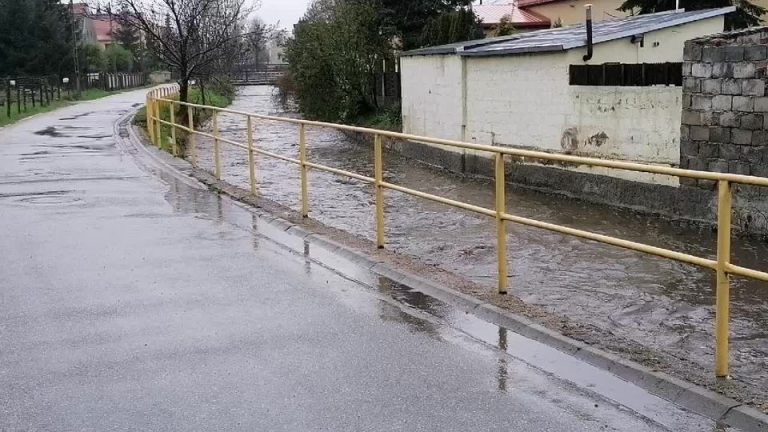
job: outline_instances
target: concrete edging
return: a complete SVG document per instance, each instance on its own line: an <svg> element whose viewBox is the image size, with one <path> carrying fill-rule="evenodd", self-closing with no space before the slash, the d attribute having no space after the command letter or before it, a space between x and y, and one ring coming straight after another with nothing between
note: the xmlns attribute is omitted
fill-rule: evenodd
<svg viewBox="0 0 768 432"><path fill-rule="evenodd" d="M364 253L346 246L322 235L310 232L301 226L276 216L267 222L299 238L310 239L315 243L332 251L380 276L385 277L429 296L453 305L484 320L554 348L611 373L681 407L717 422L748 431L768 431L768 415L756 409L697 385L681 380L663 372L656 371L553 331L529 319L480 300L446 286L439 285L416 274L400 270ZM157 169L165 171L195 188L212 189L203 185L193 177L191 164L148 146L129 123L127 137L117 132L134 114L128 114L115 124L116 137L124 139L123 147L129 150L133 149L149 157ZM221 189L215 189L220 193L229 194Z"/></svg>

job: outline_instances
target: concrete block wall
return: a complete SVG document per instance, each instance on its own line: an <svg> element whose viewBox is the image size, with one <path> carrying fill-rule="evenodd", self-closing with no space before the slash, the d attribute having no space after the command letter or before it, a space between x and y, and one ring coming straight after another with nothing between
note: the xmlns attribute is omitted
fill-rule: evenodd
<svg viewBox="0 0 768 432"><path fill-rule="evenodd" d="M768 177L768 28L760 28L737 32L719 34L687 41L684 50L683 77L683 106L681 130L680 164L682 168ZM714 187L714 182L681 178L683 184L710 189Z"/></svg>

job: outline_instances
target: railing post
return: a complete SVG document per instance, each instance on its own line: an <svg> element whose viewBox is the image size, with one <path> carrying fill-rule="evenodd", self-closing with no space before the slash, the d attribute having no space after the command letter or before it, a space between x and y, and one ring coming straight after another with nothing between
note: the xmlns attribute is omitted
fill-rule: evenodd
<svg viewBox="0 0 768 432"><path fill-rule="evenodd" d="M309 206L308 183L308 169L306 164L307 160L306 137L306 129L304 124L300 124L299 131L299 151L301 174L301 213L304 218L309 217Z"/></svg>
<svg viewBox="0 0 768 432"><path fill-rule="evenodd" d="M175 111L175 107L172 101L169 105L170 112L171 134L171 147L173 156L178 156L178 147L176 139L176 134Z"/></svg>
<svg viewBox="0 0 768 432"><path fill-rule="evenodd" d="M383 187L383 162L382 139L380 135L376 133L374 141L374 164L375 174L376 216L377 244L378 248L385 248L384 202Z"/></svg>
<svg viewBox="0 0 768 432"><path fill-rule="evenodd" d="M254 152L254 146L253 131L252 118L249 114L247 117L247 133L248 149L249 171L250 184L251 190L251 194L256 195L257 191L256 184L255 161Z"/></svg>
<svg viewBox="0 0 768 432"><path fill-rule="evenodd" d="M213 113L213 124L214 146L215 177L220 181L222 177L222 172L220 148L219 133L218 117L218 113L214 108Z"/></svg>
<svg viewBox="0 0 768 432"><path fill-rule="evenodd" d="M503 154L496 152L495 167L495 175L496 191L495 204L497 232L497 249L498 271L498 292L501 294L507 294L507 289L508 272L507 263L507 241L506 222L503 218L503 214L506 213L505 174L505 170Z"/></svg>
<svg viewBox="0 0 768 432"><path fill-rule="evenodd" d="M147 97L147 101L145 105L146 109L147 126L147 130L150 138L150 142L154 144L155 143L154 126L154 110L153 106L154 102L154 99L150 91Z"/></svg>
<svg viewBox="0 0 768 432"><path fill-rule="evenodd" d="M190 153L190 157L192 166L197 167L197 160L196 137L194 131L194 114L193 112L194 108L186 104L188 120L188 126L189 132L188 141Z"/></svg>
<svg viewBox="0 0 768 432"><path fill-rule="evenodd" d="M722 378L729 377L729 340L730 298L730 278L726 267L730 263L731 253L731 228L732 192L730 183L726 180L720 180L718 186L718 228L716 294L716 376Z"/></svg>
<svg viewBox="0 0 768 432"><path fill-rule="evenodd" d="M160 121L161 103L159 100L155 100L155 115L156 119L155 124L156 134L156 140L155 144L156 144L158 148L162 148L162 124Z"/></svg>

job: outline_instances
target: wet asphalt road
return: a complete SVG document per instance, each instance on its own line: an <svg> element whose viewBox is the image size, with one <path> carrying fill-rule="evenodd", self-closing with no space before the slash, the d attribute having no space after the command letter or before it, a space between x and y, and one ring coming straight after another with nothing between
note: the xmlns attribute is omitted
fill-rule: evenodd
<svg viewBox="0 0 768 432"><path fill-rule="evenodd" d="M493 431L713 430L713 424L618 380L587 374L580 378L595 381L582 388L541 371L432 315L415 311L374 289L350 280L275 243L255 228L262 222L239 207L208 192L163 179L144 171L113 139L113 124L143 99L143 92L132 92L42 115L0 131L0 431L34 430L77 431L129 430L370 431L378 430ZM632 395L624 407L597 394ZM510 346L528 347L523 339L510 334ZM249 218L250 226L234 223L234 214ZM577 361L563 360L564 369L584 367Z"/></svg>

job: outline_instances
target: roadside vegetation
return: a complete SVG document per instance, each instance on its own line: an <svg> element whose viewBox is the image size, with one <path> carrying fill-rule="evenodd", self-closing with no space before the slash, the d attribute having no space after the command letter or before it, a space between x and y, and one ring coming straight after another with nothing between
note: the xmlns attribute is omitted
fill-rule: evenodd
<svg viewBox="0 0 768 432"><path fill-rule="evenodd" d="M189 90L188 98L190 103L224 108L230 105L234 99L236 92L233 86L225 82L220 82L208 88L202 89L198 87L194 87ZM212 116L212 110L193 109L193 119L196 129L205 126ZM169 125L161 124L161 133L164 138L161 143L161 149L169 152L173 152L173 145L167 137L171 137L171 129ZM149 133L147 126L147 116L146 107L142 107L134 117L133 123ZM182 153L186 148L188 132L177 128L176 133L177 147ZM186 125L187 110L177 106L174 114L177 124ZM164 104L160 110L160 119L170 122L170 108ZM178 100L178 96L173 99Z"/></svg>
<svg viewBox="0 0 768 432"><path fill-rule="evenodd" d="M260 61L264 56L266 41L272 38L284 37L282 32L251 15L260 3L243 0L207 0L185 1L150 0L120 0L121 10L118 19L122 26L144 36L147 48L153 56L175 73L179 87L178 100L185 102L222 107L230 105L235 95L234 87L230 84L228 79L239 66L247 67ZM180 157L186 154L186 135L177 129L177 143ZM196 126L206 122L212 113L196 109L194 113ZM179 106L175 114L176 119L187 119L187 106ZM142 109L136 117L136 123L146 128L146 112ZM160 114L162 119L169 120L170 114L167 107L163 107ZM170 131L169 126L163 126L162 132L165 137ZM163 146L172 147L164 141Z"/></svg>
<svg viewBox="0 0 768 432"><path fill-rule="evenodd" d="M324 121L385 126L389 129L399 129L399 107L390 102L384 101L376 94L375 77L383 71L383 65L388 64L393 70L399 52L421 47L481 38L480 22L470 8L470 0L315 0L295 28L293 37L286 42L286 59L290 66L290 74L278 83L277 99L284 103L293 102L298 110L305 118Z"/></svg>
<svg viewBox="0 0 768 432"><path fill-rule="evenodd" d="M121 92L110 92L100 89L90 89L81 92L79 97L73 95L62 95L62 100L53 100L47 105L43 106L39 105L32 107L28 105L25 112L23 109L20 113L15 105L11 107L11 116L8 117L6 107L0 107L0 127L6 126L14 123L22 119L39 114L48 112L65 107L77 102L94 100L119 93Z"/></svg>

